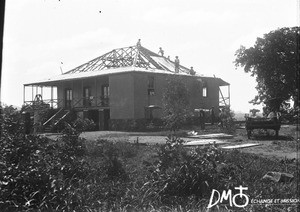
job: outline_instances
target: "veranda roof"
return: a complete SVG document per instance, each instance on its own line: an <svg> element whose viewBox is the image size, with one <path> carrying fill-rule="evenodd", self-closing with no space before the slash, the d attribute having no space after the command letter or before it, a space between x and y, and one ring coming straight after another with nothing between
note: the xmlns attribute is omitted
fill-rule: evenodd
<svg viewBox="0 0 300 212"><path fill-rule="evenodd" d="M165 74L172 74L169 72L164 70L154 69L149 69L134 67L121 67L117 68L107 69L99 71L81 72L70 74L63 74L54 76L43 80L30 83L24 84L25 86L30 85L50 85L56 82L67 81L72 80L89 78L108 75L121 73L136 72L156 73ZM181 73L177 73L177 75L185 75L187 76L189 74Z"/></svg>

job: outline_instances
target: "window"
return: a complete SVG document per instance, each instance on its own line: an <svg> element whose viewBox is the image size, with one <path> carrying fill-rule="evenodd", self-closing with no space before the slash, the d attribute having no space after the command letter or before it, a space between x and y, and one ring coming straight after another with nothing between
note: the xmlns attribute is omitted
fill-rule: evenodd
<svg viewBox="0 0 300 212"><path fill-rule="evenodd" d="M103 98L109 98L109 85L103 85L102 88L102 94Z"/></svg>
<svg viewBox="0 0 300 212"><path fill-rule="evenodd" d="M87 86L85 89L84 87L84 97L87 97L87 99L90 95L90 90Z"/></svg>
<svg viewBox="0 0 300 212"><path fill-rule="evenodd" d="M207 97L207 87L203 87L202 90L202 95L203 97Z"/></svg>
<svg viewBox="0 0 300 212"><path fill-rule="evenodd" d="M148 95L152 96L153 95L155 94L154 89L154 77L153 76L149 76L148 79Z"/></svg>
<svg viewBox="0 0 300 212"><path fill-rule="evenodd" d="M101 95L102 93L101 100L101 106L108 106L109 104L109 94L110 96L109 91L109 85L104 85L102 86Z"/></svg>
<svg viewBox="0 0 300 212"><path fill-rule="evenodd" d="M70 108L72 105L72 89L66 89L65 92L65 107Z"/></svg>
<svg viewBox="0 0 300 212"><path fill-rule="evenodd" d="M83 105L86 106L91 106L91 101L90 97L91 95L91 91L89 87L85 87L83 90Z"/></svg>

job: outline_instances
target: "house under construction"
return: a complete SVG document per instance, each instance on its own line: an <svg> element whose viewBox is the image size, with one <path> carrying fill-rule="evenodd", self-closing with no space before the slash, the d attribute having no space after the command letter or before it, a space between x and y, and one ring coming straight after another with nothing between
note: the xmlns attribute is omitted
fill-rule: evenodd
<svg viewBox="0 0 300 212"><path fill-rule="evenodd" d="M46 120L40 120L36 114L35 118L35 124L40 127L38 131L42 131L56 124L65 118L71 111L75 111L78 117L91 119L95 122L97 130L121 130L133 128L136 124L162 118L162 99L164 90L169 76L180 77L187 87L190 93L190 97L191 110L200 108L207 109L214 107L217 116L219 107L230 106L230 84L219 78L194 75L189 68L179 65L176 71L175 62L161 55L155 53L138 44L128 47L115 49L103 55L60 75L41 81L24 84L24 104L28 108L35 114L50 108L56 112ZM227 96L223 95L220 88L222 86L228 86ZM47 92L48 99L45 97Z"/></svg>

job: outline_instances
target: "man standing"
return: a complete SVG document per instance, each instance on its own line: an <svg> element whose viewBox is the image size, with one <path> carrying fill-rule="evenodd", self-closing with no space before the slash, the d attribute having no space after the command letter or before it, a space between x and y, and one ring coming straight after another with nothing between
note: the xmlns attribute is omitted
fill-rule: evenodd
<svg viewBox="0 0 300 212"><path fill-rule="evenodd" d="M160 48L159 46L159 50L158 54L161 54L159 55L164 56L164 51L161 46Z"/></svg>
<svg viewBox="0 0 300 212"><path fill-rule="evenodd" d="M179 66L180 62L178 56L176 56L175 59L175 73L178 73L179 71Z"/></svg>
<svg viewBox="0 0 300 212"><path fill-rule="evenodd" d="M141 45L141 39L138 39L138 41L136 45L138 47L142 46Z"/></svg>
<svg viewBox="0 0 300 212"><path fill-rule="evenodd" d="M225 110L223 107L220 114L220 125L223 129L224 125L224 123L226 119L226 115Z"/></svg>
<svg viewBox="0 0 300 212"><path fill-rule="evenodd" d="M205 128L205 113L203 109L200 109L199 115L199 119L201 130L204 130Z"/></svg>
<svg viewBox="0 0 300 212"><path fill-rule="evenodd" d="M194 76L196 72L194 70L192 66L190 69L190 75L193 75Z"/></svg>

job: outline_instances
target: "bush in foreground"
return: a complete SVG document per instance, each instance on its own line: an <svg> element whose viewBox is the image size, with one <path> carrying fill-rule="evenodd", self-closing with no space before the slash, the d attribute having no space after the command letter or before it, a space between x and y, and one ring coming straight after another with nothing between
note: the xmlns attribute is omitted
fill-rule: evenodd
<svg viewBox="0 0 300 212"><path fill-rule="evenodd" d="M111 208L114 204L113 199L118 195L123 195L123 181L120 173L125 174L121 162L116 158L108 158L104 162L92 167L87 157L87 151L85 143L83 139L79 138L79 132L67 124L61 138L55 141L51 140L47 138L34 135L25 135L21 119L17 122L8 112L1 115L2 128L0 144L0 211L82 211L88 208Z"/></svg>
<svg viewBox="0 0 300 212"><path fill-rule="evenodd" d="M183 146L183 140L173 136L168 137L165 145L148 147L124 142L113 142L103 139L92 142L80 139L78 131L67 124L62 137L56 141L33 135L24 135L21 123L15 122L11 116L1 116L3 127L0 148L0 211L7 211L154 211L196 211L203 210L207 207L212 188L220 191L231 189L240 185L249 187L247 193L250 198L282 198L287 199L296 197L299 182L281 183L262 181L262 176L269 171L289 172L298 177L299 169L295 166L281 163L277 160L269 159L236 151L224 152L212 145L205 148L188 148ZM277 211L296 210L295 206L261 205L250 205L242 210L247 211ZM224 205L214 209L218 211L228 211Z"/></svg>
<svg viewBox="0 0 300 212"><path fill-rule="evenodd" d="M164 205L171 208L178 205L187 210L192 210L196 208L202 208L208 205L208 201L210 197L212 189L222 192L223 190L228 191L230 188L233 192L237 186L248 187L247 194L250 199L293 199L297 198L297 185L299 188L299 182L296 177L299 176L299 168L292 164L282 164L279 160L260 157L254 154L249 154L236 151L222 151L212 145L205 148L189 148L183 147L181 138L169 137L165 145L161 146L158 153L157 161L152 164L148 164L150 174L145 185L145 194L158 205ZM269 171L286 172L293 174L295 176L295 180L291 182L276 183L271 181L265 181L261 178ZM253 205L249 204L243 211L278 211L287 210L296 211L296 205ZM228 206L228 200L226 205L220 205L214 209L220 208L238 210L238 208L232 208ZM237 203L241 205L245 203L245 199L237 199Z"/></svg>

